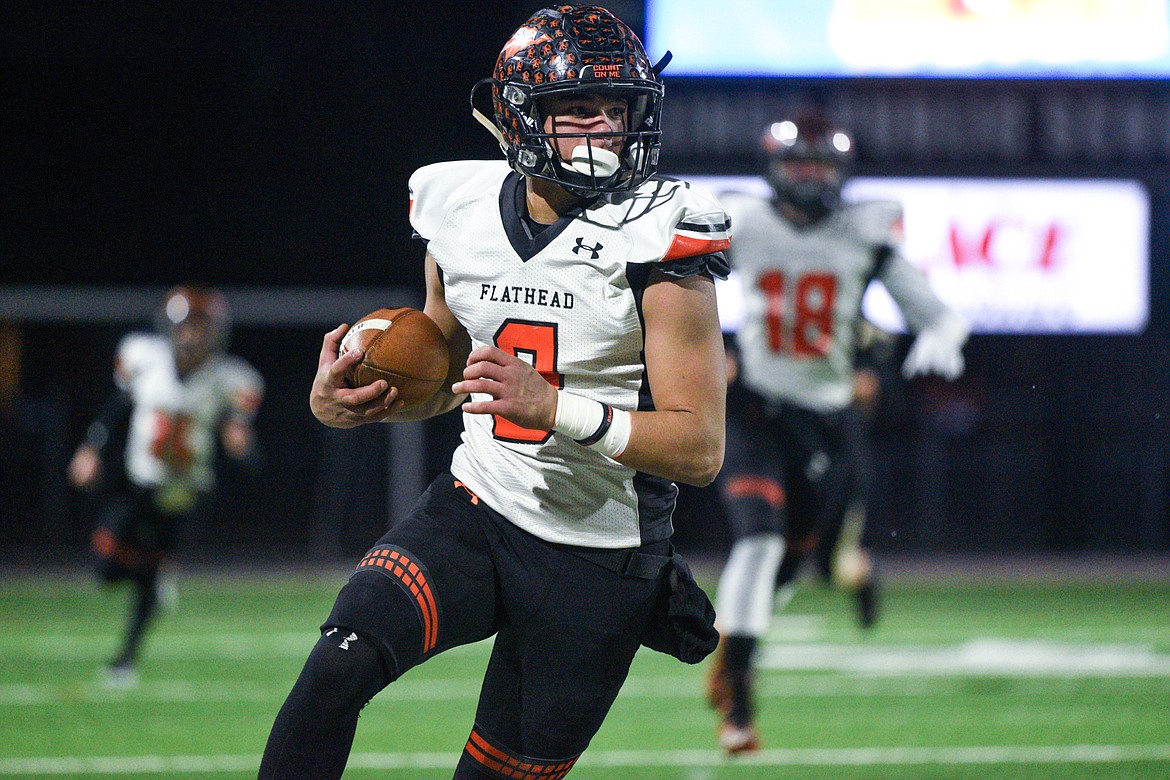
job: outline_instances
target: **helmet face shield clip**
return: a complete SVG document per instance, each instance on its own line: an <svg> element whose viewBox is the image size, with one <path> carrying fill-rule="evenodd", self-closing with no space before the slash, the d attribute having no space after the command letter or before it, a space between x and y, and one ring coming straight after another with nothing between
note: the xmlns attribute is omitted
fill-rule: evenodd
<svg viewBox="0 0 1170 780"><path fill-rule="evenodd" d="M510 104L519 108L525 106L529 100L529 92L520 86L515 84L505 84L502 89L502 98Z"/></svg>

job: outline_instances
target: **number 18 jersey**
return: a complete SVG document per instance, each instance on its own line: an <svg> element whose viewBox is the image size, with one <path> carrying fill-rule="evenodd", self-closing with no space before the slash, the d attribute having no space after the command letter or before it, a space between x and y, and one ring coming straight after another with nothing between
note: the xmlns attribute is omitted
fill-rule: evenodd
<svg viewBox="0 0 1170 780"><path fill-rule="evenodd" d="M653 268L678 276L727 272L722 252L730 242L726 215L715 199L680 182L651 179L631 193L595 199L535 233L525 220L525 181L503 162L468 161L436 164L420 169L411 178L411 223L439 267L447 305L471 337L473 348L490 343L529 362L555 387L627 410L653 410L655 401L646 374L641 296ZM498 416L465 414L463 440L453 457L451 471L468 488L516 525L548 541L591 547L624 548L669 538L676 488L670 481L639 473L556 432L524 429Z"/></svg>
<svg viewBox="0 0 1170 780"><path fill-rule="evenodd" d="M896 203L877 201L845 205L813 225L798 228L782 216L771 201L739 192L720 196L735 226L735 243L730 258L742 285L745 318L737 338L743 383L766 398L825 413L845 408L852 400L856 328L860 320L862 298L871 279L879 279L897 303L912 331L919 331L946 310L920 272L899 254L901 209Z"/></svg>

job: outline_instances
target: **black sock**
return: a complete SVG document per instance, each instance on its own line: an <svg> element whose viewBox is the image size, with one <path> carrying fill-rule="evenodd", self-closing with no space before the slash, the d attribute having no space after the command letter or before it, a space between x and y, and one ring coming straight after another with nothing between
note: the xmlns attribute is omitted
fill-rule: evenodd
<svg viewBox="0 0 1170 780"><path fill-rule="evenodd" d="M725 641L724 660L731 692L731 708L728 718L734 723L741 726L751 723L754 713L754 705L751 688L753 659L758 641L756 637L747 635L729 635Z"/></svg>
<svg viewBox="0 0 1170 780"><path fill-rule="evenodd" d="M135 596L132 611L124 640L122 652L114 662L114 665L132 665L136 659L141 642L147 628L154 616L157 608L157 571L134 579L133 584Z"/></svg>
<svg viewBox="0 0 1170 780"><path fill-rule="evenodd" d="M266 746L259 772L260 780L323 778L340 778L348 759L360 711L373 696L390 682L390 675L380 654L367 639L341 629L329 629L319 640L276 719Z"/></svg>

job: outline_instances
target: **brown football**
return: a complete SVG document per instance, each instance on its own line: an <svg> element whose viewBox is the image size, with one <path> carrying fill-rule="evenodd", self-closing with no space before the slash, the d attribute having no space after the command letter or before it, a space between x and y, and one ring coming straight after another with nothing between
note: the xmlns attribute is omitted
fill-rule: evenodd
<svg viewBox="0 0 1170 780"><path fill-rule="evenodd" d="M398 388L399 398L408 406L430 399L447 377L449 361L447 342L438 326L423 312L409 307L397 308L381 308L359 319L344 336L339 346L339 357L352 349L362 349L365 353L363 360L351 368L346 377L350 387L364 386L384 378L390 385Z"/></svg>

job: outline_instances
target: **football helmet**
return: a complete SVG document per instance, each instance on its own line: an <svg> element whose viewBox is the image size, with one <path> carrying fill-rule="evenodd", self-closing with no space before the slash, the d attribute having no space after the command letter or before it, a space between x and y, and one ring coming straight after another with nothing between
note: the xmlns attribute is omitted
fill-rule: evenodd
<svg viewBox="0 0 1170 780"><path fill-rule="evenodd" d="M825 115L817 111L806 111L793 118L771 123L762 134L760 147L767 160L767 177L778 201L789 204L812 222L823 218L839 204L841 191L854 155L854 141L849 133L833 126ZM814 163L811 166L797 163Z"/></svg>
<svg viewBox="0 0 1170 780"><path fill-rule="evenodd" d="M225 297L220 291L199 284L187 283L172 288L166 293L155 318L155 326L157 331L175 340L177 328L185 323L200 321L206 325L207 340L206 347L208 352L223 349L229 339L231 324L230 311Z"/></svg>
<svg viewBox="0 0 1170 780"><path fill-rule="evenodd" d="M639 39L629 27L607 10L596 6L563 5L538 11L516 30L500 52L491 78L481 81L472 92L473 105L476 90L490 83L496 135L511 166L522 174L550 180L580 194L633 190L655 172L659 154L663 85L658 75L668 58L655 67L648 58ZM545 133L541 102L549 96L563 96L575 93L598 93L627 100L626 130L614 133ZM623 143L618 156L590 144L590 138L619 136ZM580 139L568 161L555 152L557 139Z"/></svg>

